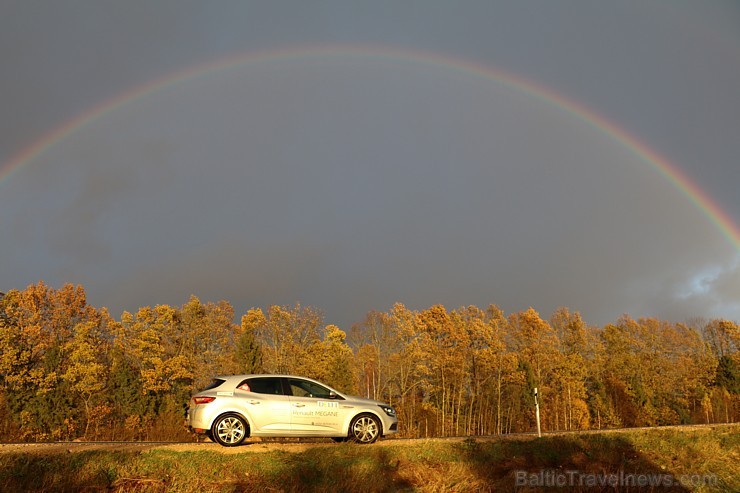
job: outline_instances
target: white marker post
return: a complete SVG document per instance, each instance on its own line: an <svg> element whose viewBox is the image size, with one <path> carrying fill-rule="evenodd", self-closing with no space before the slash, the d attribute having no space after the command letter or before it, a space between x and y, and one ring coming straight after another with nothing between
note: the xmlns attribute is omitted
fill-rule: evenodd
<svg viewBox="0 0 740 493"><path fill-rule="evenodd" d="M534 394L536 411L536 415L537 427L538 437L542 437L541 436L540 413L538 399L538 392L537 388L534 388Z"/></svg>

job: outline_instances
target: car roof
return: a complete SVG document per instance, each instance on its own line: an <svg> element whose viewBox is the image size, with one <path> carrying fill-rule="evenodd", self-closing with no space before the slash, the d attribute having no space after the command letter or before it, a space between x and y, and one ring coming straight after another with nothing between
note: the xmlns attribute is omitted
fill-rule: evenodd
<svg viewBox="0 0 740 493"><path fill-rule="evenodd" d="M213 378L215 379L222 380L226 383L237 385L237 383L249 378L296 378L311 381L327 387L332 388L328 385L312 378L298 375L286 374L239 374L237 375L222 375Z"/></svg>
<svg viewBox="0 0 740 493"><path fill-rule="evenodd" d="M226 380L235 379L252 378L259 377L264 377L297 378L309 380L316 380L309 377L299 375L285 374L237 374L233 375L220 375L213 378Z"/></svg>

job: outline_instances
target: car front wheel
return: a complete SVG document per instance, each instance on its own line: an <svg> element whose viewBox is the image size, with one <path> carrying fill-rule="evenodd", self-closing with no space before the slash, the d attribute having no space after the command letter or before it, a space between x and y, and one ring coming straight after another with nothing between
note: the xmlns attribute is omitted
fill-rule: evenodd
<svg viewBox="0 0 740 493"><path fill-rule="evenodd" d="M356 416L351 422L349 435L352 440L358 443L365 444L370 444L375 442L379 438L381 431L381 425L377 417L367 414Z"/></svg>
<svg viewBox="0 0 740 493"><path fill-rule="evenodd" d="M212 427L211 432L214 441L223 446L232 447L240 444L248 437L248 426L245 420L239 416L234 414L228 414L217 418Z"/></svg>

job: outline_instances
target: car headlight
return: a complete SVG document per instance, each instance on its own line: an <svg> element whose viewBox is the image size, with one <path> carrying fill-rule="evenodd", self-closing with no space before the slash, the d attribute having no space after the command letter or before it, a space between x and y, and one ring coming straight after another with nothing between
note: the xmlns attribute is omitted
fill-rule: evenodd
<svg viewBox="0 0 740 493"><path fill-rule="evenodd" d="M392 407L385 405L380 405L379 407L388 415L392 417L394 417L396 416L396 412Z"/></svg>

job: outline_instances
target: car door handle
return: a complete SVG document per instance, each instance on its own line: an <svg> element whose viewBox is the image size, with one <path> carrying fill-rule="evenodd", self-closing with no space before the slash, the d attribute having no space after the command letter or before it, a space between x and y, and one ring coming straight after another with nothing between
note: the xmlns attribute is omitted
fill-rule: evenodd
<svg viewBox="0 0 740 493"><path fill-rule="evenodd" d="M262 401L255 400L252 400L248 401L249 403L254 405L262 403L260 402Z"/></svg>
<svg viewBox="0 0 740 493"><path fill-rule="evenodd" d="M354 406L348 405L342 405L341 407L345 409L349 409L354 408Z"/></svg>
<svg viewBox="0 0 740 493"><path fill-rule="evenodd" d="M293 406L296 407L305 407L305 404L301 403L294 403Z"/></svg>

